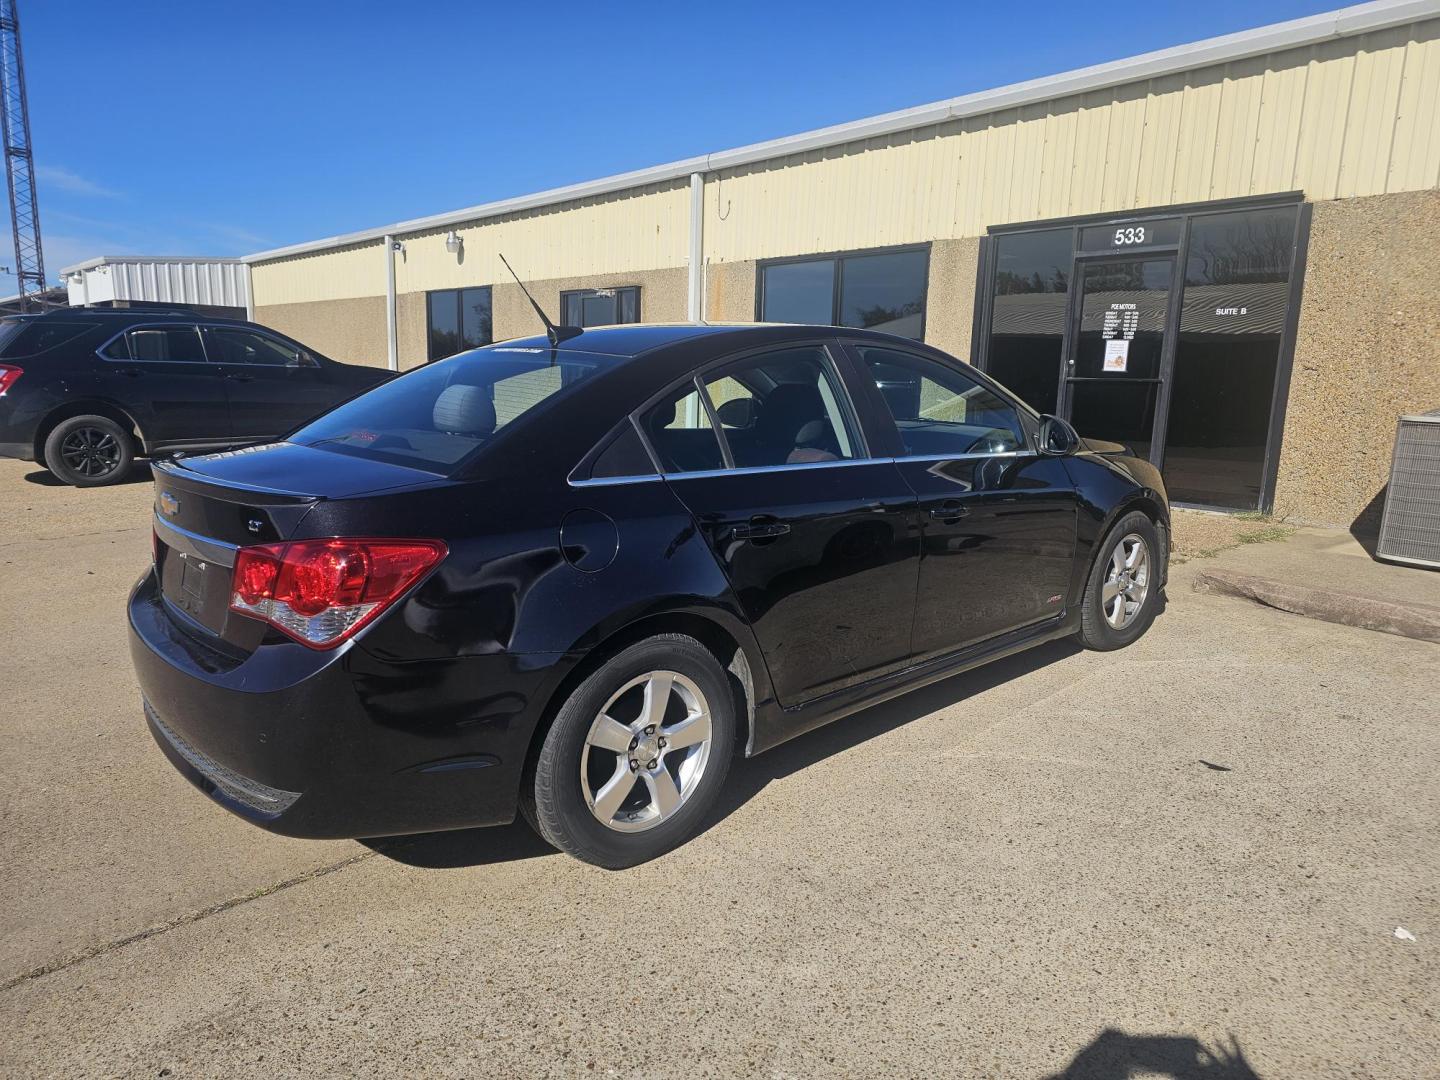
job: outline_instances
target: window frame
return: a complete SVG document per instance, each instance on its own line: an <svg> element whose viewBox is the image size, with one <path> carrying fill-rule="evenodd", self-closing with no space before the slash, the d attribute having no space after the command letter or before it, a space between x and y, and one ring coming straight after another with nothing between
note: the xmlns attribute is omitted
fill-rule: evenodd
<svg viewBox="0 0 1440 1080"><path fill-rule="evenodd" d="M494 302L493 285L456 286L426 291L426 362L431 363L472 349L494 344ZM463 339L464 313L464 293L473 291L484 291L489 298L491 317L490 339L474 346L466 344L455 353L448 354L444 357L435 355L432 313L435 298L442 294L453 293L455 298L454 309L457 338Z"/></svg>
<svg viewBox="0 0 1440 1080"><path fill-rule="evenodd" d="M920 316L919 337L898 339L923 343L927 327L931 268L932 242L847 250L759 260L756 265L755 322L764 322L766 269L776 266L820 262L834 262L834 271L832 280L831 325L844 330L863 330L867 327L840 327L844 289L844 263L849 259L872 256L923 252L925 257L924 282L924 302Z"/></svg>
<svg viewBox="0 0 1440 1080"><path fill-rule="evenodd" d="M168 366L187 363L201 363L210 364L218 369L221 365L210 356L200 322L177 322L163 323L142 322L130 324L108 338L94 350L96 354L104 362L122 364L128 363L153 364ZM116 339L125 338L129 349L128 333L139 330L188 328L194 331L201 346L201 357L196 360L172 360L160 361L137 358L132 355L125 358L112 357L105 352Z"/></svg>
<svg viewBox="0 0 1440 1080"><path fill-rule="evenodd" d="M209 361L224 366L285 370L314 370L320 367L318 360L300 343L287 340L280 336L257 327L214 323L198 324ZM210 356L209 334L218 331L231 331L241 333L248 333L269 340L296 352L302 362L294 368L289 365L253 364L231 361ZM218 344L215 351L219 352Z"/></svg>
<svg viewBox="0 0 1440 1080"><path fill-rule="evenodd" d="M579 296L583 299L587 296L595 296L608 292L617 294L617 316L619 311L618 294L625 291L633 291L635 295L635 319L629 323L617 323L612 325L635 325L643 323L642 288L639 284L614 286L601 286L564 290L560 292L560 302L559 314L563 320L568 297Z"/></svg>

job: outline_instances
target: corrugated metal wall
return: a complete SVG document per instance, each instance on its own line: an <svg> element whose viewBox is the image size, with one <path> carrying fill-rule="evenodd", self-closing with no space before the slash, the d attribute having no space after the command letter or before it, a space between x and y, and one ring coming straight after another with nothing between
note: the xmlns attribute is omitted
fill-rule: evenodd
<svg viewBox="0 0 1440 1080"><path fill-rule="evenodd" d="M1312 201L1440 187L1440 18L1138 83L727 170L706 177L704 238L706 260L726 262L981 235L992 225L1300 189ZM541 279L681 266L687 262L688 207L684 183L670 183L460 227L466 241L464 262L444 250L444 230L409 237L396 269L399 292L505 281L496 253L504 250L524 279ZM256 305L382 294L386 286L379 242L253 266Z"/></svg>
<svg viewBox="0 0 1440 1080"><path fill-rule="evenodd" d="M399 236L406 249L395 258L397 292L415 292L466 285L503 283L511 280L498 257L502 252L525 280L675 267L686 263L688 236L688 186L682 183L671 183L474 223L456 230L463 239L463 259L445 250L446 229ZM383 242L377 242L255 265L252 269L256 306L385 294Z"/></svg>
<svg viewBox="0 0 1440 1080"><path fill-rule="evenodd" d="M84 271L87 275L105 275L111 299L119 300L193 304L242 308L246 306L245 265L233 262L165 260L107 261L102 267ZM98 297L103 290L95 289Z"/></svg>
<svg viewBox="0 0 1440 1080"><path fill-rule="evenodd" d="M705 255L713 261L734 261L979 235L992 225L1301 189L1312 201L1440 186L1440 19L1141 83L723 172L706 183Z"/></svg>

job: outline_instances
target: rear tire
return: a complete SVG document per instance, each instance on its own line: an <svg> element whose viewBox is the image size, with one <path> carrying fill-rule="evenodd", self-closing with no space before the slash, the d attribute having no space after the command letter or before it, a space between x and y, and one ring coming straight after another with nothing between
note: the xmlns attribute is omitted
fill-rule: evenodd
<svg viewBox="0 0 1440 1080"><path fill-rule="evenodd" d="M107 417L95 415L70 417L56 426L49 434L44 445L44 461L51 473L66 484L78 487L96 487L115 483L127 476L135 455L132 437L123 427Z"/></svg>
<svg viewBox="0 0 1440 1080"><path fill-rule="evenodd" d="M1087 581L1081 607L1081 628L1078 635L1084 647L1099 651L1110 651L1129 645L1145 633L1157 613L1160 594L1161 555L1158 532L1150 518L1136 510L1124 515L1105 536Z"/></svg>
<svg viewBox="0 0 1440 1080"><path fill-rule="evenodd" d="M578 859L609 869L621 869L656 858L692 838L715 803L727 773L735 742L735 713L730 683L718 660L694 638L667 633L638 642L608 660L582 682L562 704L540 750L534 770L532 800L522 800L522 812L547 842Z"/></svg>

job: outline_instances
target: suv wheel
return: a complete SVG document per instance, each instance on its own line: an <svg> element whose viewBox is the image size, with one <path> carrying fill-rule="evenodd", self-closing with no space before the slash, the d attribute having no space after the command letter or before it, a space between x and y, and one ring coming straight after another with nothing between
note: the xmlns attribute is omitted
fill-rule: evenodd
<svg viewBox="0 0 1440 1080"><path fill-rule="evenodd" d="M1100 553L1088 579L1082 605L1080 639L1087 648L1105 651L1124 647L1142 636L1154 618L1159 600L1160 555L1158 534L1151 520L1144 513L1132 512L1122 517L1109 532L1099 549Z"/></svg>
<svg viewBox="0 0 1440 1080"><path fill-rule="evenodd" d="M56 477L70 485L80 487L100 486L113 483L125 477L134 458L134 451L130 434L107 416L75 416L63 421L51 431L44 444L45 464Z"/></svg>
<svg viewBox="0 0 1440 1080"><path fill-rule="evenodd" d="M735 711L728 677L714 656L695 639L679 635L659 635L622 650L585 679L562 705L544 741L535 766L532 803L523 810L547 842L582 860L614 870L655 858L692 837L715 801L727 773L735 742Z"/></svg>

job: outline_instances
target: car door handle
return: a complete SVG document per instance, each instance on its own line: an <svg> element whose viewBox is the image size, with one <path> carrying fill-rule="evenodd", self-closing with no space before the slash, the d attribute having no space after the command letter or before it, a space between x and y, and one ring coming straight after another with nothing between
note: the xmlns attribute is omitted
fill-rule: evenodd
<svg viewBox="0 0 1440 1080"><path fill-rule="evenodd" d="M932 519L949 520L955 520L965 517L969 512L969 508L957 500L948 500L943 503L928 508L928 514Z"/></svg>
<svg viewBox="0 0 1440 1080"><path fill-rule="evenodd" d="M126 377L135 378L141 377L143 373L139 368L121 368L118 373Z"/></svg>
<svg viewBox="0 0 1440 1080"><path fill-rule="evenodd" d="M748 523L735 526L732 530L732 536L736 539L746 540L770 538L781 536L790 533L790 524L770 519L752 519Z"/></svg>
<svg viewBox="0 0 1440 1080"><path fill-rule="evenodd" d="M229 380L239 382L248 382L253 381L254 376L244 373L227 373L225 377Z"/></svg>

